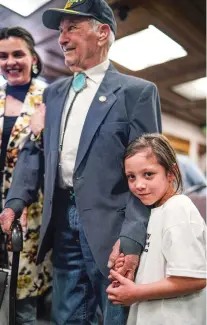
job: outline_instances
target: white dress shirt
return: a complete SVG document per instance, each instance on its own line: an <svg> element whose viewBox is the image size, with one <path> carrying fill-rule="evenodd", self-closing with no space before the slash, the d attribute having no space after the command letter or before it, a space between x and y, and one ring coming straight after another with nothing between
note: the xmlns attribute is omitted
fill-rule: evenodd
<svg viewBox="0 0 207 325"><path fill-rule="evenodd" d="M100 64L83 72L87 75L86 86L77 96L72 107L68 120L67 125L64 136L62 151L60 152L59 165L59 186L62 188L66 188L74 185L72 180L76 157L80 139L83 127L88 111L108 68L110 63L108 59ZM61 144L66 117L72 101L75 95L73 88L71 87L67 98L63 112L61 124L60 136L59 140Z"/></svg>

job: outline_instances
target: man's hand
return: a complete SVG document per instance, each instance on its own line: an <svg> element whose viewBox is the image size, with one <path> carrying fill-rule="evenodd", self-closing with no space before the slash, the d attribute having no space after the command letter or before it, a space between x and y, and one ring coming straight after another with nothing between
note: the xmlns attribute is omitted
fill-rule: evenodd
<svg viewBox="0 0 207 325"><path fill-rule="evenodd" d="M22 227L22 231L25 232L26 232L27 228L27 221L28 209L26 206L23 210L22 214L20 218L20 223Z"/></svg>
<svg viewBox="0 0 207 325"><path fill-rule="evenodd" d="M115 264L113 268L115 271L118 271L119 268L123 267L125 261L125 257L123 253L121 253L117 259L116 258Z"/></svg>
<svg viewBox="0 0 207 325"><path fill-rule="evenodd" d="M30 122L30 126L31 130L35 136L38 136L44 128L45 114L46 107L45 104L42 103L34 105L36 106L36 110L34 114L32 116Z"/></svg>
<svg viewBox="0 0 207 325"><path fill-rule="evenodd" d="M112 268L115 264L116 259L119 257L120 253L120 239L118 239L114 246L113 245L112 252L109 257L108 266L107 264L108 268Z"/></svg>
<svg viewBox="0 0 207 325"><path fill-rule="evenodd" d="M119 286L114 285L114 283L113 283L108 287L106 291L108 294L108 299L112 301L114 305L115 304L119 304L123 305L128 306L138 301L138 287L134 282L127 279L113 270L112 270L110 271L111 275L115 281L115 283L119 283Z"/></svg>
<svg viewBox="0 0 207 325"><path fill-rule="evenodd" d="M10 234L11 232L11 226L13 222L14 221L15 215L14 211L10 208L5 208L0 215L0 224L3 232ZM27 214L28 210L27 207L25 207L20 218L20 222L23 231L26 231L27 223Z"/></svg>
<svg viewBox="0 0 207 325"><path fill-rule="evenodd" d="M135 272L139 264L139 256L137 255L125 255L124 262L123 266L118 268L117 271L120 274L126 278L132 281L134 280Z"/></svg>
<svg viewBox="0 0 207 325"><path fill-rule="evenodd" d="M113 247L112 252L109 257L108 266L110 268L115 268L119 274L120 274L129 279L133 281L135 272L139 264L139 256L137 255L126 255L123 262L124 262L123 266L119 267L120 268L115 267L116 261L117 260L120 258L120 240L117 240L117 241ZM112 276L110 273L109 278L111 280L113 280Z"/></svg>
<svg viewBox="0 0 207 325"><path fill-rule="evenodd" d="M8 233L6 234L10 234L10 232L11 226L14 220L15 215L14 211L10 208L5 208L0 215L0 224L3 232Z"/></svg>

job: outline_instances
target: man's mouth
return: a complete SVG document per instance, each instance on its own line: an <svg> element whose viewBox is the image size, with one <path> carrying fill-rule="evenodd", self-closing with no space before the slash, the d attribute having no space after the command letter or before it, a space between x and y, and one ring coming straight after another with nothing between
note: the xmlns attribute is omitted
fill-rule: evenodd
<svg viewBox="0 0 207 325"><path fill-rule="evenodd" d="M62 49L64 53L69 53L74 50L76 49L73 47L64 47L63 45Z"/></svg>

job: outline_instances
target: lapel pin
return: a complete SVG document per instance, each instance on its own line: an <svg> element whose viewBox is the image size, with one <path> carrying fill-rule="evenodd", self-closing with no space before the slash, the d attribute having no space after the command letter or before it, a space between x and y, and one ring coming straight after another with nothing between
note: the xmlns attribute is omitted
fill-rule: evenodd
<svg viewBox="0 0 207 325"><path fill-rule="evenodd" d="M107 98L104 96L100 96L99 99L100 102L105 102Z"/></svg>

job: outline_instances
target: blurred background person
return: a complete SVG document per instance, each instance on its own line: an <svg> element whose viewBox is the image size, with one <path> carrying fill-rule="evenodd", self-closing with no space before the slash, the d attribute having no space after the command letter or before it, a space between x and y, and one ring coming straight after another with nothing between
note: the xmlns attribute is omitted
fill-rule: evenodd
<svg viewBox="0 0 207 325"><path fill-rule="evenodd" d="M198 209L201 215L204 219L206 222L206 192L207 194L206 185L206 179L204 174L197 164L190 159L190 157L178 151L177 156L177 158L180 169L182 176L183 182L183 186L184 194L188 195L191 199Z"/></svg>
<svg viewBox="0 0 207 325"><path fill-rule="evenodd" d="M206 192L206 181L205 177L203 173L200 169L190 158L190 157L184 154L178 152L177 157L178 161L181 171L183 180L184 190L188 192L191 189L197 192L202 193Z"/></svg>
<svg viewBox="0 0 207 325"><path fill-rule="evenodd" d="M20 27L0 28L0 72L7 81L5 85L0 87L0 148L1 152L0 157L0 186L1 190L0 201L0 207L4 206L4 202L12 181L13 172L18 158L18 154L30 132L30 119L41 101L44 88L36 78L40 74L42 66L40 58L34 47L35 45L32 35L26 30ZM16 307L16 325L32 325L36 324L36 311L37 297L43 294L51 285L51 267L49 255L43 264L36 266L36 256L38 247L42 213L42 191L39 190L37 200L28 208L27 229L24 235L23 250L20 257Z"/></svg>

